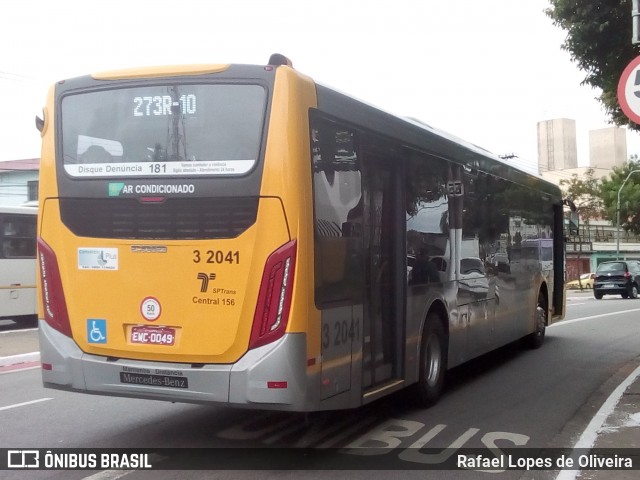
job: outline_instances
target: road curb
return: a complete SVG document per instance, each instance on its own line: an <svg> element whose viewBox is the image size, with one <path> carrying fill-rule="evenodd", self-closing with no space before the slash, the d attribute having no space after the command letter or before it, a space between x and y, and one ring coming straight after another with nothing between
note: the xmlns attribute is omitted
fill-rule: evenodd
<svg viewBox="0 0 640 480"><path fill-rule="evenodd" d="M4 357L0 357L0 367L3 367L15 365L23 363L38 362L40 361L40 352L31 352L29 353L21 354Z"/></svg>
<svg viewBox="0 0 640 480"><path fill-rule="evenodd" d="M626 383L634 386L640 384L640 376L637 372L640 367L640 355L625 364L612 374L610 378L600 385L596 390L565 424L562 430L546 445L544 449L571 449L582 448L588 450L592 449L594 444L580 444L581 441L591 440L595 443L608 433L602 430L608 419L621 409L621 401L624 396L624 390L618 392ZM566 470L554 469L546 471L534 471L523 473L518 480L557 480L581 478L582 470ZM619 428L615 432L616 439L615 448L622 448L630 444L626 435L632 430ZM614 478L606 475L614 472L603 469L603 472L589 471L589 476L583 477L588 479ZM610 410L604 406L610 401L614 409ZM598 428L589 431L592 424ZM637 433L633 429L634 437ZM616 478L628 478L621 476ZM587 438L591 434L591 439Z"/></svg>

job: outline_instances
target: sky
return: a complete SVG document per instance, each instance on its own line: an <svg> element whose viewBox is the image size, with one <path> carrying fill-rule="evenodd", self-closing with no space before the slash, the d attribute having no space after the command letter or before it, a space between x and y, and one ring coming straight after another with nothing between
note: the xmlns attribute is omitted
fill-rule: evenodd
<svg viewBox="0 0 640 480"><path fill-rule="evenodd" d="M10 0L3 2L0 17L0 93L3 106L0 116L0 161L40 157L40 138L33 119L41 112L49 86L56 81L105 70L154 65L205 63L265 64L274 51L288 56L296 69L312 77L316 82L335 88L395 114L418 119L500 155L518 155L512 162L532 171L537 169L537 122L554 118L576 119L579 166L588 166L588 130L609 127L606 115L595 98L598 92L580 84L585 76L560 47L567 33L554 26L544 13L548 0L455 0L207 0L59 0L51 3L38 0ZM640 134L627 132L628 154L640 154Z"/></svg>

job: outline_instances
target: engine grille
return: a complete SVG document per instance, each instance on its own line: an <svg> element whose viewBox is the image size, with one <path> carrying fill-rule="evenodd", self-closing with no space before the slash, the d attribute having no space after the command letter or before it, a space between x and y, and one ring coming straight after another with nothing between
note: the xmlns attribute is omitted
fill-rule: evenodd
<svg viewBox="0 0 640 480"><path fill-rule="evenodd" d="M62 222L76 235L95 238L141 239L214 239L235 238L256 222L259 199L246 197L229 198L168 198L161 203L143 203L135 199L103 199L69 198L60 200Z"/></svg>

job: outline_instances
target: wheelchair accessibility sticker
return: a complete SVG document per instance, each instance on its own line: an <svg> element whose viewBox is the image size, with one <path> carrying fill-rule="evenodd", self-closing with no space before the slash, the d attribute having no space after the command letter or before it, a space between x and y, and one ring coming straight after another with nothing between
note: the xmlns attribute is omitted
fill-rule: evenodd
<svg viewBox="0 0 640 480"><path fill-rule="evenodd" d="M87 319L87 338L89 343L101 344L105 344L107 342L107 338L106 319Z"/></svg>

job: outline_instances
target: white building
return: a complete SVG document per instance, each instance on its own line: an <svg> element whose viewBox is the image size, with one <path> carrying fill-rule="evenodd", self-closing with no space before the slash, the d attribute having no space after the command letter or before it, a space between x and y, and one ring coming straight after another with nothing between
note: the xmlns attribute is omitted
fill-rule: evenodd
<svg viewBox="0 0 640 480"><path fill-rule="evenodd" d="M627 160L626 129L615 127L603 128L605 129L591 130L589 133L589 165L595 168L610 169L615 166L622 166Z"/></svg>
<svg viewBox="0 0 640 480"><path fill-rule="evenodd" d="M29 201L37 200L39 169L40 159L30 159L7 161L0 162L0 205L19 205Z"/></svg>
<svg viewBox="0 0 640 480"><path fill-rule="evenodd" d="M541 173L553 170L563 170L577 167L576 125L575 120L569 119L555 119L538 122L537 126L538 134L538 168Z"/></svg>

